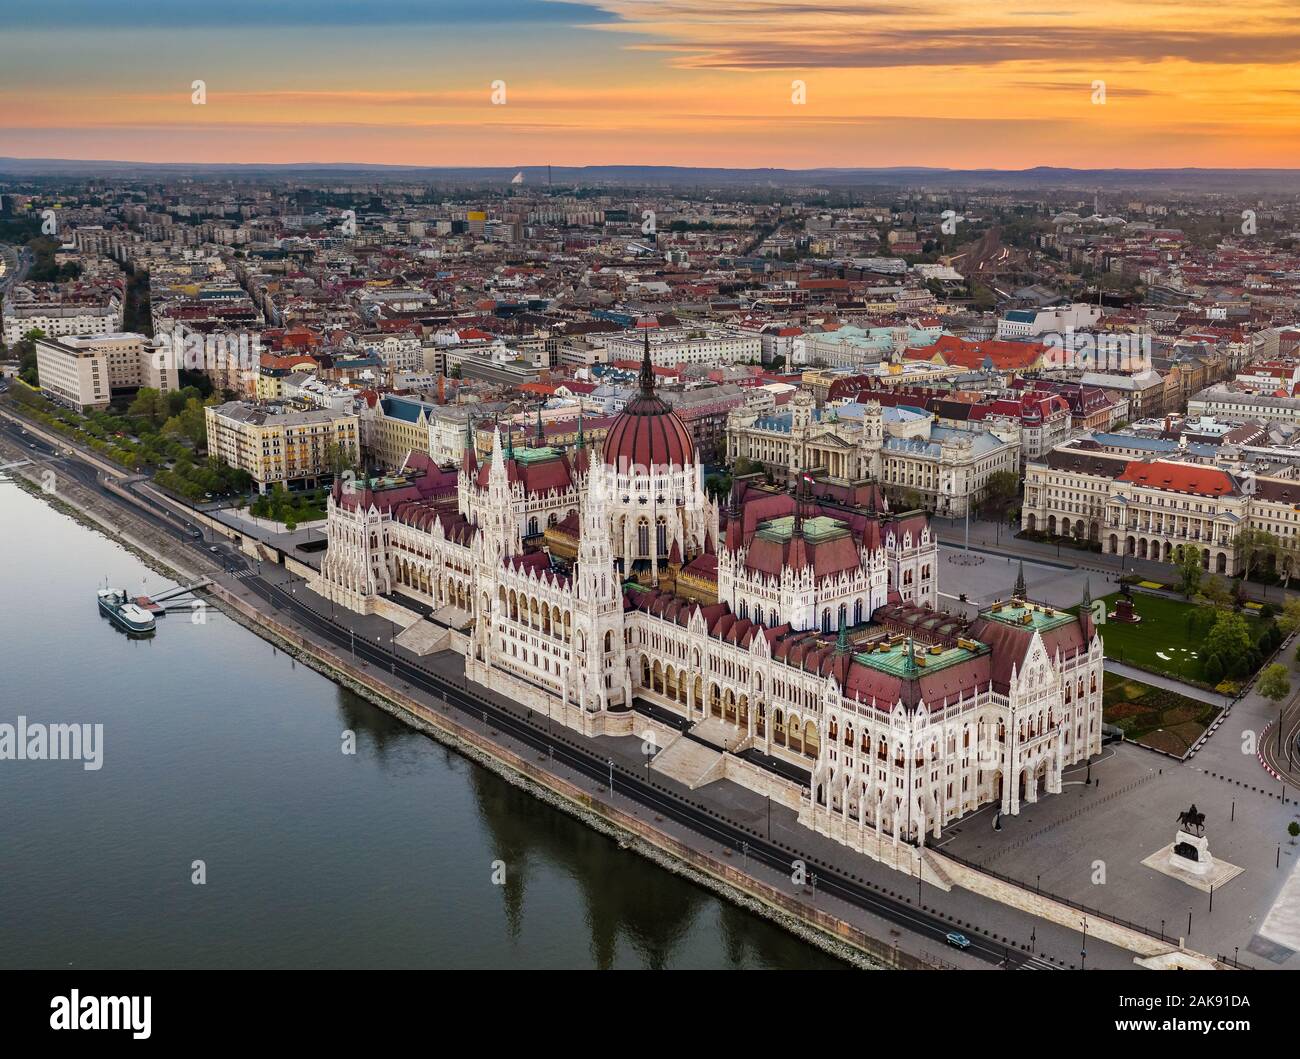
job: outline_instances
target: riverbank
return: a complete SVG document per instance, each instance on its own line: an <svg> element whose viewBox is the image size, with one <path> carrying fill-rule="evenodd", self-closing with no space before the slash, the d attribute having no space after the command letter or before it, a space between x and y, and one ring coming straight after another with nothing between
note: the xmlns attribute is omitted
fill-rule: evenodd
<svg viewBox="0 0 1300 1059"><path fill-rule="evenodd" d="M168 558L179 554L206 566L214 552L218 582L251 608L251 621L276 622L292 642L303 641L331 666L360 658L357 674L374 679L375 693L467 719L476 736L480 716L488 753L503 744L526 764L555 752L544 771L573 785L579 807L635 805L628 818L682 844L688 865L696 853L708 858L703 870L731 886L760 885L747 893L839 941L848 936L859 950L887 965L988 967L1069 967L1077 945L1070 930L1078 922L1079 896L1059 901L1032 884L972 871L933 851L951 882L920 880L864 857L798 823L789 810L765 799L729 782L698 790L680 789L671 781L647 772L640 740L631 737L590 739L564 729L553 730L511 691L498 692L465 679L463 655L452 650L420 657L390 644L400 627L385 618L338 611L302 583L313 571L288 556L246 541L232 549L225 527L216 547L200 549L192 539L158 526L146 498L125 498L91 479L97 500L114 508L114 524L144 522L146 535ZM1089 967L1160 966L1172 960L1186 966L1213 966L1215 961L1160 938L1153 926L1112 920L1091 906ZM967 933L975 945L964 954L946 950L943 936L954 928ZM606 791L607 766L619 774L617 798ZM790 876L797 865L805 865L807 881L801 886ZM660 845L661 851L682 858L680 849ZM974 818L953 831L980 825ZM239 571L230 561L237 550Z"/></svg>
<svg viewBox="0 0 1300 1059"><path fill-rule="evenodd" d="M500 732L475 732L446 713L442 715L374 678L363 669L314 644L287 625L249 605L218 584L204 593L213 607L265 641L419 731L639 855L735 905L772 922L789 933L844 962L863 968L898 967L931 969L948 965L942 960L921 958L901 945L875 940L832 914L805 906L796 898L750 876L721 857L700 853L651 819L612 804L506 746ZM114 540L159 575L178 580L191 580L217 573L216 565L151 532L130 514L66 481L56 494L43 491L22 469L9 472L16 484L63 515Z"/></svg>

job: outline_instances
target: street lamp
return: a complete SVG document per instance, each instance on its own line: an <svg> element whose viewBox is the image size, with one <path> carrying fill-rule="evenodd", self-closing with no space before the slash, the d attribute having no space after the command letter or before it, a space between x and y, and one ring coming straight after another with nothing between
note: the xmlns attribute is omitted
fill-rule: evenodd
<svg viewBox="0 0 1300 1059"><path fill-rule="evenodd" d="M607 761L609 768L609 791L612 799L614 792L614 765L612 758Z"/></svg>

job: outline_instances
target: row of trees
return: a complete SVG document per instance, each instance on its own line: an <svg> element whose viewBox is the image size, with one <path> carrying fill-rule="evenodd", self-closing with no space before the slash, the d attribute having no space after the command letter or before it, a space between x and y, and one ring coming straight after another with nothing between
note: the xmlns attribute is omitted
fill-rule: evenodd
<svg viewBox="0 0 1300 1059"><path fill-rule="evenodd" d="M1231 609L1216 610L1213 622L1200 645L1198 652L1206 681L1215 686L1225 679L1240 680L1258 671L1265 660L1272 655L1281 644L1285 634L1271 615L1261 615L1253 629L1241 612Z"/></svg>
<svg viewBox="0 0 1300 1059"><path fill-rule="evenodd" d="M1249 579L1252 573L1281 580L1285 587L1300 568L1300 540L1285 538L1260 529L1243 528L1237 535L1234 545L1234 554L1243 579Z"/></svg>

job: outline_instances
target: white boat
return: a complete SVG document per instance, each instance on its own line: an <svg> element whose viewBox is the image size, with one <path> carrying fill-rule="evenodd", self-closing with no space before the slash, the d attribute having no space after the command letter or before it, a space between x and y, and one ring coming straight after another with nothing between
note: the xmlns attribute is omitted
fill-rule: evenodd
<svg viewBox="0 0 1300 1059"><path fill-rule="evenodd" d="M156 623L154 616L130 600L124 590L100 589L97 594L98 605L101 612L107 616L121 629L131 634L145 634L155 631Z"/></svg>

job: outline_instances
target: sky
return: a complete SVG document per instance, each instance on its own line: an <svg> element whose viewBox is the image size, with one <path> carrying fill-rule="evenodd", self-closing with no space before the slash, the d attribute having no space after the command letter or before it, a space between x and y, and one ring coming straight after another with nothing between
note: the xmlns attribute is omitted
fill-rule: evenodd
<svg viewBox="0 0 1300 1059"><path fill-rule="evenodd" d="M432 0L0 0L0 156L195 162L336 162L468 166L627 164L797 168L913 165L973 168L1078 167L1300 167L1300 8L1293 1L1059 0L1057 7L1040 0Z"/></svg>

